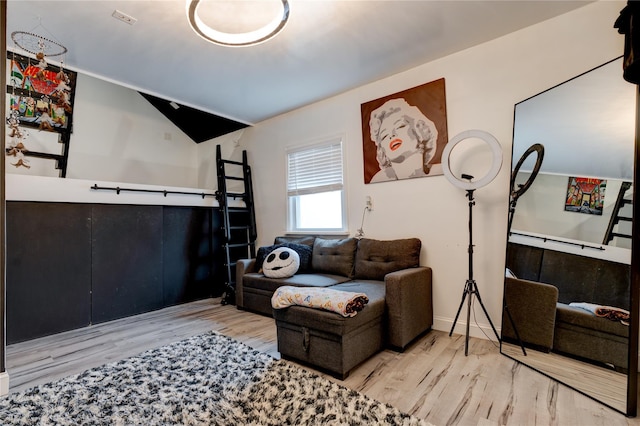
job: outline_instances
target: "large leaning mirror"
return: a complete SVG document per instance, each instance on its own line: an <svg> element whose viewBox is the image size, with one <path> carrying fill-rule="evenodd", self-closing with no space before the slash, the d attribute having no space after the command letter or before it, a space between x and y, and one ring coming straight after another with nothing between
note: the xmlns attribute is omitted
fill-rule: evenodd
<svg viewBox="0 0 640 426"><path fill-rule="evenodd" d="M630 361L630 337L634 319L630 318L631 296L631 230L634 157L636 87L622 79L622 58L609 62L515 105L512 169L519 169L513 175L509 233L507 246L504 309L502 327L502 353L627 415L636 415L635 390L638 363Z"/></svg>

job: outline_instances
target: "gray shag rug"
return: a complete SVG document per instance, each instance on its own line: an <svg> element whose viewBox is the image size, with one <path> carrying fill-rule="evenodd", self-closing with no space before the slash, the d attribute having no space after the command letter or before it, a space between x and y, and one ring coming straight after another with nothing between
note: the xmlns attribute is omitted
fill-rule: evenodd
<svg viewBox="0 0 640 426"><path fill-rule="evenodd" d="M428 423L300 368L288 362L274 359L226 336L212 332L142 353L137 356L89 370L82 373L16 393L12 393L0 400L0 422L4 425L428 425Z"/></svg>

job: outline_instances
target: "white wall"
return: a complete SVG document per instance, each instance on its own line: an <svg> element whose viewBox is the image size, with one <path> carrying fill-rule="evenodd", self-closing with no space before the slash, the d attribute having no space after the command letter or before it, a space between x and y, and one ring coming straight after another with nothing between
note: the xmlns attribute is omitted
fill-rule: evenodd
<svg viewBox="0 0 640 426"><path fill-rule="evenodd" d="M557 236L574 240L593 243L593 245L600 245L605 235L622 182L621 180L607 179L607 184L602 215L595 215L565 211L564 207L567 197L567 188L569 176L543 173L539 173L530 189L518 201L512 225L512 231L520 231L533 232L550 236ZM526 182L531 173L519 173L515 184Z"/></svg>
<svg viewBox="0 0 640 426"><path fill-rule="evenodd" d="M196 187L198 180L197 145L137 92L128 88L83 74L78 74L74 107L73 130L70 141L69 159L66 178L188 187ZM55 169L53 161L28 157L32 169L14 167L9 164L16 161L11 157L7 157L7 174L56 177L60 172ZM29 129L30 136L24 142L28 149L56 153L60 152L56 134Z"/></svg>
<svg viewBox="0 0 640 426"><path fill-rule="evenodd" d="M197 196L132 193L89 190L92 185L128 188L211 193L215 191L215 144L211 145L213 150L212 162L200 166L201 148L135 90L84 74L79 74L74 105L73 130L70 141L69 160L66 179L58 179L59 170L54 169L54 161L28 157L31 168L17 168L11 165L17 161L12 157L5 157L7 175L6 194L8 200L23 200L100 203L217 206L217 201L211 197L202 198ZM24 141L28 149L60 154L60 146L57 142L57 134L29 129L30 136ZM199 186L200 174L213 175L210 186Z"/></svg>
<svg viewBox="0 0 640 426"><path fill-rule="evenodd" d="M373 197L374 210L366 217L365 237L381 239L419 237L423 243L421 263L433 268L435 329L449 331L458 308L467 277L468 207L464 191L454 187L442 176L365 185L363 177L360 105L365 102L445 77L449 138L468 129L480 129L492 133L503 146L504 166L496 179L489 185L476 191L474 213L474 276L485 304L495 325L499 327L501 320L503 282L514 104L537 93L622 54L623 38L612 26L625 2L603 1L495 40L359 88L335 97L266 121L244 131L238 143L248 151L253 170L260 246L267 244L286 230L285 149L289 146L309 143L332 135L343 134L346 145L346 181L348 196L348 219L351 236L359 226L366 195ZM481 176L489 168L488 157L462 144L455 149L456 157L462 157L468 172ZM477 323L488 335L492 332L480 308L476 305ZM463 333L466 315L462 315L457 324L457 330ZM475 326L471 334L483 337Z"/></svg>
<svg viewBox="0 0 640 426"><path fill-rule="evenodd" d="M221 144L221 155L223 159L237 161L241 162L243 149L240 145L239 141L246 129L242 129L235 132L228 134L207 142L198 144L197 150L198 174L197 185L201 188L212 188L217 189L216 149L216 145ZM243 192L243 182L239 182L234 187L234 182L231 181L227 183L227 189L231 192ZM241 169L231 167L225 170L228 175L238 176L242 176Z"/></svg>

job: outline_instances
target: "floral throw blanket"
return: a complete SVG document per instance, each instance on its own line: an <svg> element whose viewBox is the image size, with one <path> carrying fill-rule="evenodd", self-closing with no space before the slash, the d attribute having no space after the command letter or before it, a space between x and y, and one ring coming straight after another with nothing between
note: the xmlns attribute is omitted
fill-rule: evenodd
<svg viewBox="0 0 640 426"><path fill-rule="evenodd" d="M596 316L605 318L614 321L619 321L623 324L629 326L629 319L630 315L629 311L619 308L594 304L590 303L582 302L573 302L568 305L575 307L588 311Z"/></svg>
<svg viewBox="0 0 640 426"><path fill-rule="evenodd" d="M369 300L367 296L363 293L356 293L326 288L285 286L282 286L275 291L271 299L272 307L276 309L280 309L295 305L331 311L339 314L345 317L353 317L366 306Z"/></svg>

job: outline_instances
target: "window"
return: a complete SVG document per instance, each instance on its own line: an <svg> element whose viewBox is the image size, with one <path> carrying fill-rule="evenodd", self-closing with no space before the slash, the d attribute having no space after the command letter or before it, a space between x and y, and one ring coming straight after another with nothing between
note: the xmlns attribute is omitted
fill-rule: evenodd
<svg viewBox="0 0 640 426"><path fill-rule="evenodd" d="M341 138L337 138L316 145L293 149L287 152L288 162L287 182L288 202L288 230L295 232L314 232L318 231L329 232L346 231L344 206L343 167L342 142Z"/></svg>

